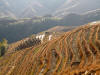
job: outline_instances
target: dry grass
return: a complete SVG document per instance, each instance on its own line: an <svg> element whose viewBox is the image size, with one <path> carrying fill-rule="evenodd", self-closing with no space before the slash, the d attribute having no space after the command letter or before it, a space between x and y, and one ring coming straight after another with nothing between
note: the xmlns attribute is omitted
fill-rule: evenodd
<svg viewBox="0 0 100 75"><path fill-rule="evenodd" d="M82 26L75 29L71 31L67 32L63 35L60 37L44 43L34 47L27 48L23 50L17 51L9 55L3 56L5 57L0 58L0 74L3 75L100 75L100 41L99 37L100 29L100 24L94 25L92 25L92 26L88 24L89 25Z"/></svg>

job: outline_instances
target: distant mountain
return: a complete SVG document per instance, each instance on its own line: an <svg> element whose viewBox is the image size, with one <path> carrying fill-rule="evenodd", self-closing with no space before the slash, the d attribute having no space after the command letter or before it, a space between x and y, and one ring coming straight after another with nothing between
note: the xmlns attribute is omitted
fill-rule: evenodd
<svg viewBox="0 0 100 75"><path fill-rule="evenodd" d="M50 1L46 0L0 0L0 13L2 13L7 16L15 17L20 18L24 18L38 16L42 16L47 14L51 14L55 16L60 15L64 15L68 13L82 13L93 10L100 8L100 3L99 5L100 1L98 0L91 0L93 1L89 0L58 0L60 1L56 0L48 0Z"/></svg>
<svg viewBox="0 0 100 75"><path fill-rule="evenodd" d="M59 26L77 26L85 24L91 22L96 21L100 21L100 10L98 10L100 9L89 12L85 13L78 15L80 14L71 13L66 15L59 18L60 17L54 17L50 15L47 15L43 17L37 17L35 16L34 18L30 18L18 19L19 20L12 18L8 17L4 17L0 18L0 37L1 39L4 38L8 39L9 43L10 43L20 40L33 34L34 34L50 29L52 31L58 31L62 30L65 31L68 29L65 27L66 28L62 27L57 27L52 29L52 27Z"/></svg>
<svg viewBox="0 0 100 75"><path fill-rule="evenodd" d="M86 21L87 22L93 21L100 20L100 9L96 9L96 10L89 11L82 14L82 18L83 16Z"/></svg>
<svg viewBox="0 0 100 75"><path fill-rule="evenodd" d="M82 25L82 24L94 21L96 21L100 20L100 9L96 9L96 10L89 11L81 14L71 13L64 15L60 15L58 16L62 17L61 23L64 25L67 25L65 24L70 25Z"/></svg>
<svg viewBox="0 0 100 75"><path fill-rule="evenodd" d="M65 0L60 1L52 0L50 0L48 3L48 0L1 0L0 3L0 7L1 5L0 9L3 13L7 12L6 13L10 12L16 16L17 17L28 17L33 16L34 18L34 14L36 16L42 16L46 14L50 14L55 11L56 8L62 4Z"/></svg>
<svg viewBox="0 0 100 75"><path fill-rule="evenodd" d="M11 17L15 17L15 15L13 14L7 1L4 0L0 0L0 17L7 17L7 16Z"/></svg>
<svg viewBox="0 0 100 75"><path fill-rule="evenodd" d="M57 15L66 15L68 13L75 13L79 14L84 13L88 11L95 10L100 8L100 3L99 5L100 1L100 0L66 0L66 1L61 7L60 5L60 9L59 7L54 14Z"/></svg>

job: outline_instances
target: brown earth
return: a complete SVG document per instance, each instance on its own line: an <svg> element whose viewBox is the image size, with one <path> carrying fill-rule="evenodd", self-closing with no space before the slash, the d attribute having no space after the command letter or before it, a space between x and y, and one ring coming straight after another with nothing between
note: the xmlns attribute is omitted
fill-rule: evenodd
<svg viewBox="0 0 100 75"><path fill-rule="evenodd" d="M93 24L88 24L84 26L81 26L75 29L65 33L65 34L57 38L53 39L50 41L46 41L43 43L36 46L34 46L20 50L10 54L9 53L2 57L0 57L0 75L100 75L100 23L97 23Z"/></svg>

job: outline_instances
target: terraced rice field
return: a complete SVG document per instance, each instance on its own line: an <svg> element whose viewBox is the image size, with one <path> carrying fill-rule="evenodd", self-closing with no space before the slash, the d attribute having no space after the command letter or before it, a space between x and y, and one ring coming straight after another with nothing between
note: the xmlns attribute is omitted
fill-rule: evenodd
<svg viewBox="0 0 100 75"><path fill-rule="evenodd" d="M71 31L67 32L63 35L57 38L50 41L47 41L39 45L34 47L32 45L32 47L17 51L11 54L6 55L0 58L0 75L100 75L100 24L96 24L92 25L86 24L88 25L81 26Z"/></svg>

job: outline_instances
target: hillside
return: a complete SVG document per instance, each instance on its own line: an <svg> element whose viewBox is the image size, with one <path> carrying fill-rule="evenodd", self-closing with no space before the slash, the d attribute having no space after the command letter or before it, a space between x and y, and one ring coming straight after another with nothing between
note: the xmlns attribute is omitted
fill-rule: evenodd
<svg viewBox="0 0 100 75"><path fill-rule="evenodd" d="M78 26L55 26L55 27L48 29L47 32L66 32L75 28L76 27Z"/></svg>
<svg viewBox="0 0 100 75"><path fill-rule="evenodd" d="M20 51L19 50L27 48L41 44L43 42L45 42L49 40L54 39L64 34L65 32L62 31L58 32L54 32L44 31L37 34L34 34L29 37L23 39L13 43L9 44L8 49L6 53L12 53L16 51ZM43 36L43 37L42 38L42 36ZM38 37L38 38L37 39L37 37Z"/></svg>
<svg viewBox="0 0 100 75"><path fill-rule="evenodd" d="M71 26L77 26L85 24L91 22L95 21L99 21L100 19L100 9L96 9L98 10L95 10L85 13L79 15L79 14L72 13L65 15L59 15L59 17L55 17L51 15L48 15L40 17L29 18L17 19L9 17L0 17L0 39L5 38L7 39L9 43L15 42L22 39L27 37L33 34L39 33L40 32L45 31L56 26L67 26L64 28Z"/></svg>
<svg viewBox="0 0 100 75"><path fill-rule="evenodd" d="M5 18L0 18L0 39L5 38L9 41L9 43L15 42L22 39L27 37L33 34L35 34L46 30L53 27L58 25L58 20L59 22L60 18L50 17L42 17L30 18L22 19L14 20L16 19L11 19L4 17Z"/></svg>
<svg viewBox="0 0 100 75"><path fill-rule="evenodd" d="M45 41L40 44L36 46L32 46L21 50L16 51L12 53L9 53L2 57L0 57L0 74L3 75L92 75L99 75L100 73L100 22L93 22L79 27L78 27L68 32L67 32L59 37L57 37L49 41Z"/></svg>

